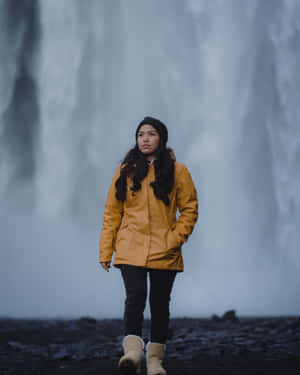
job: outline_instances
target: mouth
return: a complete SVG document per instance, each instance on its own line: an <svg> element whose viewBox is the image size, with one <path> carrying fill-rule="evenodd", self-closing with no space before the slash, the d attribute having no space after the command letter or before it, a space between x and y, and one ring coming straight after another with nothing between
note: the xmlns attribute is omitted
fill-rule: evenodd
<svg viewBox="0 0 300 375"><path fill-rule="evenodd" d="M148 145L144 145L141 147L145 148L149 148L151 146Z"/></svg>

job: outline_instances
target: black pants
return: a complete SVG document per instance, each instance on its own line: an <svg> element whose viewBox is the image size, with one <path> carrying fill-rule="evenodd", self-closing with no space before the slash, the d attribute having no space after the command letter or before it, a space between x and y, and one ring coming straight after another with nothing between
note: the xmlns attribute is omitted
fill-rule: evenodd
<svg viewBox="0 0 300 375"><path fill-rule="evenodd" d="M177 271L169 270L150 269L129 265L120 265L121 272L124 282L126 294L124 318L125 328L125 335L132 334L142 336L142 327L147 295L147 275L149 272L150 282L150 297L149 295L151 318L151 342L165 343L168 335L169 315L169 308L170 296L173 284Z"/></svg>

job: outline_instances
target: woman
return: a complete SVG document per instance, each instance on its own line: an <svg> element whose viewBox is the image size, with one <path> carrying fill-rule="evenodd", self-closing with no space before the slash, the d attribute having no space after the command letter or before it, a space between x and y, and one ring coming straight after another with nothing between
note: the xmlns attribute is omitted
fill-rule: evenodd
<svg viewBox="0 0 300 375"><path fill-rule="evenodd" d="M174 153L170 148L166 148L168 133L166 126L159 120L148 116L143 119L138 126L135 134L136 144L127 154L115 173L107 197L100 241L100 262L105 271L109 270L113 253L116 252L113 265L120 269L126 290L126 297L124 318L125 328L123 343L124 354L119 361L120 370L125 374L140 374L144 343L141 337L143 317L147 294L147 275L149 272L150 284L151 340L147 343L146 354L147 375L163 375L167 373L162 366L168 331L169 319L169 303L172 286L177 272L183 272L183 263L181 247L192 232L198 217L198 208L197 193L190 174L186 166L176 161ZM177 208L181 215L176 219Z"/></svg>

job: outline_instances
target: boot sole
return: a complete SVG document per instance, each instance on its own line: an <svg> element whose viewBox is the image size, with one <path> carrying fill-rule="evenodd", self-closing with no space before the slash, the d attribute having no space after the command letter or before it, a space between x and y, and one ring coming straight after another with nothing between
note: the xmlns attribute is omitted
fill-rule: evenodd
<svg viewBox="0 0 300 375"><path fill-rule="evenodd" d="M138 374L136 367L132 361L128 359L124 359L120 365L119 364L119 369L122 375L134 375Z"/></svg>

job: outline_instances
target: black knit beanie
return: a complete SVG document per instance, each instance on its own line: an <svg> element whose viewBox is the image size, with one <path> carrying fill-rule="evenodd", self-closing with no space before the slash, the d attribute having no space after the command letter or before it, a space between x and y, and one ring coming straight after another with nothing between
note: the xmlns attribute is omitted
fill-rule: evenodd
<svg viewBox="0 0 300 375"><path fill-rule="evenodd" d="M136 141L137 139L138 131L143 124L149 124L153 126L157 131L159 134L162 145L165 147L168 140L168 131L166 125L162 122L154 117L146 116L139 124L136 131Z"/></svg>

